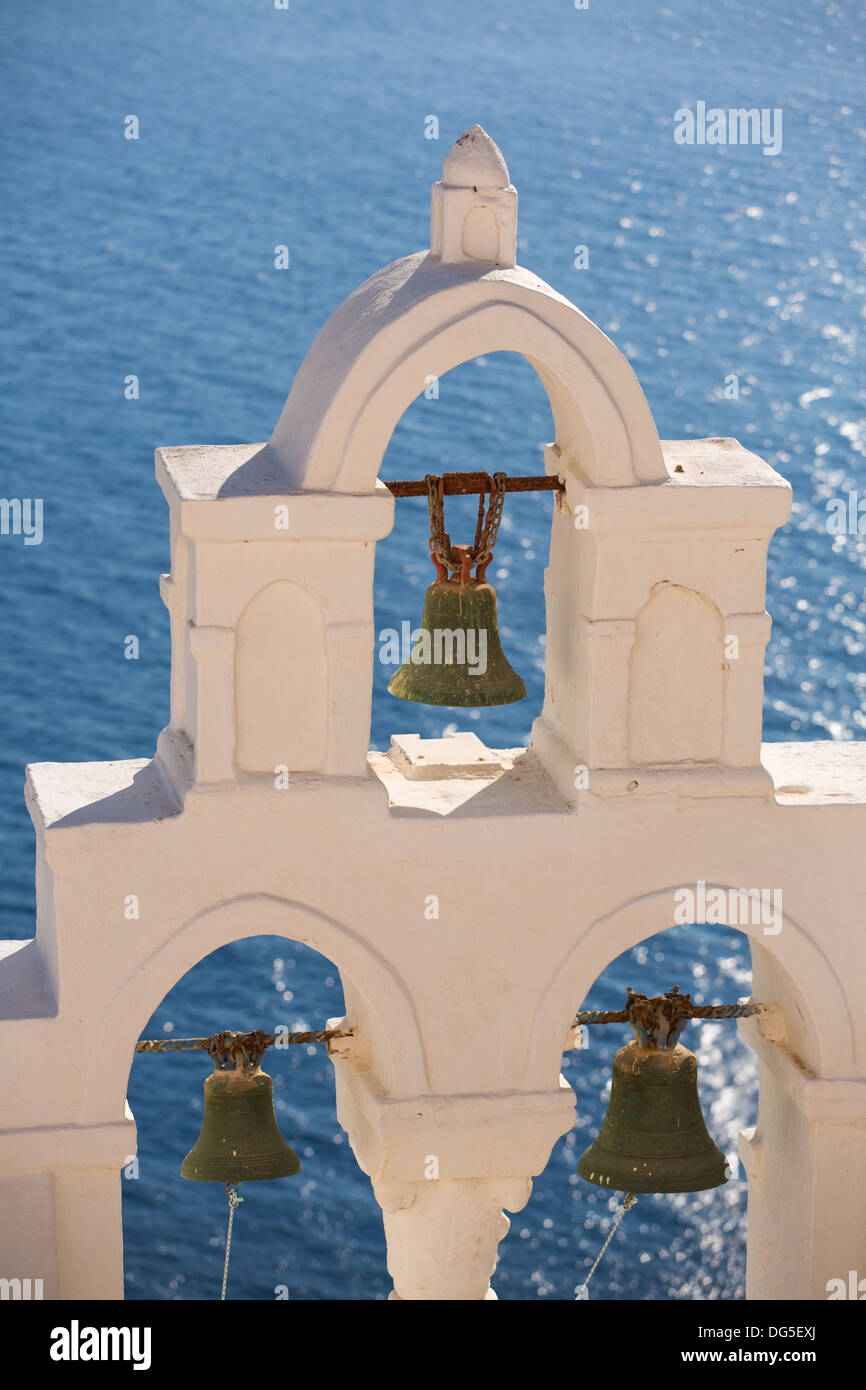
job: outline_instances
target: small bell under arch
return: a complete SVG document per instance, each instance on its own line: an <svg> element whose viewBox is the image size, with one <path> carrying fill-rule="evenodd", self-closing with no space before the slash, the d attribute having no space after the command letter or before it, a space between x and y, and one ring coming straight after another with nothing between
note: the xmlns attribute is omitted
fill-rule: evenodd
<svg viewBox="0 0 866 1390"><path fill-rule="evenodd" d="M510 704L526 697L525 683L511 666L503 652L499 635L495 589L485 578L501 520L506 474L497 472L492 479L487 474L489 502L485 518L483 492L480 498L474 546L452 546L448 533L444 531L443 478L427 474L428 502L431 523L430 548L437 576L426 591L421 626L409 660L393 675L387 690L400 699L431 705L472 708ZM470 573L473 565L477 567L474 579Z"/></svg>
<svg viewBox="0 0 866 1390"><path fill-rule="evenodd" d="M661 999L648 999L629 990L628 1012L636 1037L614 1055L610 1101L599 1134L578 1162L578 1175L596 1186L632 1193L669 1193L707 1190L723 1184L731 1176L727 1160L708 1133L701 1108L697 1080L697 1061L694 1054L676 1041L689 1016L690 997L674 989Z"/></svg>
<svg viewBox="0 0 866 1390"><path fill-rule="evenodd" d="M283 1138L275 1119L272 1078L260 1068L261 1054L246 1048L232 1048L231 1034L217 1035L227 1043L213 1048L214 1071L204 1083L204 1112L200 1132L194 1148L184 1157L180 1175L188 1180L237 1184L242 1182L270 1180L295 1175L301 1170L300 1158Z"/></svg>

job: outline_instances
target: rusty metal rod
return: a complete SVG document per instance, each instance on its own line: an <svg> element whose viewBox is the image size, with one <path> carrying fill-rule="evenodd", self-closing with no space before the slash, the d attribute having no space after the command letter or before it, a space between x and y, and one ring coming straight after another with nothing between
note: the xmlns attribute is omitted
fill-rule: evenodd
<svg viewBox="0 0 866 1390"><path fill-rule="evenodd" d="M309 1043L324 1043L333 1038L354 1036L354 1029L341 1030L334 1029L275 1034L262 1034L260 1046L269 1047L275 1045L279 1040L280 1046ZM210 1051L215 1036L200 1038L140 1040L136 1045L136 1053L197 1050ZM234 1042L252 1042L257 1039L255 1034L238 1034Z"/></svg>
<svg viewBox="0 0 866 1390"><path fill-rule="evenodd" d="M691 1005L683 1011L683 1017L707 1020L718 1020L750 1016L761 1011L765 1004L748 1002L744 1004L728 1005ZM585 1011L577 1014L571 1026L587 1026L614 1023L627 1023L631 1021L631 1014L628 1009L601 1011Z"/></svg>
<svg viewBox="0 0 866 1390"><path fill-rule="evenodd" d="M444 495L461 495L482 494L488 491L488 474L477 471L447 472L442 475ZM550 475L508 478L505 483L505 492L564 491L564 485L557 476ZM426 480L387 481L386 485L396 498L417 497L428 497Z"/></svg>

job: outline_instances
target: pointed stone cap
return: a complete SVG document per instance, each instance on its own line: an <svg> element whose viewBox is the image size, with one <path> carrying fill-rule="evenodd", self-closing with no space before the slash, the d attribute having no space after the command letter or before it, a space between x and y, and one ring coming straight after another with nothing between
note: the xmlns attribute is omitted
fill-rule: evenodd
<svg viewBox="0 0 866 1390"><path fill-rule="evenodd" d="M499 148L482 127L475 124L456 141L443 162L443 179L433 184L431 192L431 255L448 264L479 264L512 268L516 263L517 194L510 181L507 165Z"/></svg>
<svg viewBox="0 0 866 1390"><path fill-rule="evenodd" d="M503 188L511 186L507 165L499 148L482 127L476 124L470 127L454 144L443 162L443 183L452 186L467 188Z"/></svg>

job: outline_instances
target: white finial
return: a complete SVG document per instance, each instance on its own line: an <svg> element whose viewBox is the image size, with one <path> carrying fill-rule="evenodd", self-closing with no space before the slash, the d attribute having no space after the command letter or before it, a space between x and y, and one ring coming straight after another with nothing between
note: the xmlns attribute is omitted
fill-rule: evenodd
<svg viewBox="0 0 866 1390"><path fill-rule="evenodd" d="M473 187L489 189L510 187L510 180L507 165L498 146L479 124L469 128L455 143L443 162L443 183L457 187Z"/></svg>
<svg viewBox="0 0 866 1390"><path fill-rule="evenodd" d="M511 184L507 166L499 148L482 127L476 124L469 128L455 143L443 161L443 179L432 186L431 215L431 254L446 263L482 262L512 268L516 262L517 193Z"/></svg>

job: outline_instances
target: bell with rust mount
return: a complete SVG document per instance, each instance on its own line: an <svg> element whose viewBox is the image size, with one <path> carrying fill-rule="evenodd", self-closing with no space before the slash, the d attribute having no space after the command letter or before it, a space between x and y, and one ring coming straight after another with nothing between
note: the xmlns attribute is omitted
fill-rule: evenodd
<svg viewBox="0 0 866 1390"><path fill-rule="evenodd" d="M260 1068L261 1055L244 1048L232 1048L230 1033L218 1037L226 1042L224 1050L218 1047L212 1051L215 1069L205 1082L203 1120L198 1140L181 1165L181 1176L190 1180L228 1184L277 1179L297 1174L301 1167L299 1157L281 1136L274 1113L272 1079Z"/></svg>
<svg viewBox="0 0 866 1390"><path fill-rule="evenodd" d="M488 479L490 499L485 519L483 493L480 499L474 546L452 546L444 527L443 480L435 475L426 476L431 524L430 548L437 576L426 592L420 633L409 659L392 677L388 690L395 697L424 704L471 708L510 704L526 697L525 685L503 654L499 635L495 589L485 580L501 518L506 474L498 473ZM471 566L477 566L474 579L471 575Z"/></svg>
<svg viewBox="0 0 866 1390"><path fill-rule="evenodd" d="M579 1176L598 1186L630 1193L675 1193L711 1189L724 1183L730 1175L726 1158L711 1139L702 1114L697 1082L696 1056L676 1041L690 1014L690 997L674 989L662 998L648 999L629 990L628 1016L637 1036L614 1055L610 1102L598 1136L577 1164Z"/></svg>

